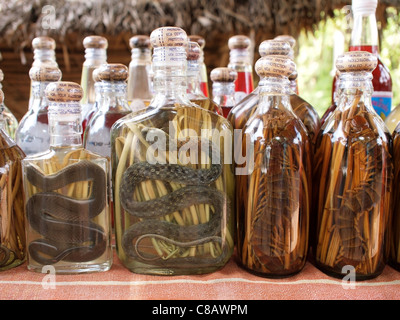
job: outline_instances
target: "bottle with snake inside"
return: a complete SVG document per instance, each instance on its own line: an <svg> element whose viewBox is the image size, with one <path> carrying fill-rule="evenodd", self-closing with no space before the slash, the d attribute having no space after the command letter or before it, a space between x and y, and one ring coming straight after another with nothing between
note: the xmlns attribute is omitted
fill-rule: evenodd
<svg viewBox="0 0 400 320"><path fill-rule="evenodd" d="M81 107L79 103L83 95L83 90L77 83L60 81L51 83L46 87L45 94L49 102L49 110L48 114L50 139L50 146L47 151L26 157L22 162L23 182L25 197L24 205L26 214L26 238L28 257L28 269L41 273L44 266L52 266L57 274L69 274L106 271L110 269L112 262L110 208L110 198L108 193L110 177L109 170L109 159L89 151L83 148L82 137Z"/></svg>
<svg viewBox="0 0 400 320"><path fill-rule="evenodd" d="M133 113L117 122L112 129L112 157L116 247L119 258L126 268L136 273L162 275L203 274L218 270L224 266L231 257L234 246L234 227L233 204L234 178L231 166L232 127L224 117L194 104L188 99L186 82L187 52L188 37L185 31L177 27L162 27L154 30L149 37L153 47L154 97L146 110Z"/></svg>
<svg viewBox="0 0 400 320"><path fill-rule="evenodd" d="M389 252L390 245L389 240L390 235L389 228L391 224L393 171L392 152L392 138L383 120L374 109L372 101L373 83L373 71L378 65L378 58L369 52L353 51L340 55L336 61L336 66L340 73L340 96L337 107L327 119L317 137L313 177L313 211L316 215L313 222L312 249L317 267L330 276L342 278L352 269L356 280L365 280L377 277L384 269Z"/></svg>
<svg viewBox="0 0 400 320"><path fill-rule="evenodd" d="M0 88L0 227L0 271L7 270L20 265L25 262L26 256L25 225L22 180L22 169L21 162L25 155L21 149L8 134L6 120L3 116L4 107L3 103L4 99L3 91Z"/></svg>
<svg viewBox="0 0 400 320"><path fill-rule="evenodd" d="M305 126L293 111L290 102L291 91L289 77L295 70L296 66L289 57L281 55L271 55L260 58L256 63L255 68L258 75L264 79L265 85L260 87L258 107L242 128L242 150L238 150L246 157L243 164L236 163L236 184L237 251L239 264L250 272L263 277L275 278L292 276L302 270L306 261L308 250L309 224L311 199L311 143Z"/></svg>

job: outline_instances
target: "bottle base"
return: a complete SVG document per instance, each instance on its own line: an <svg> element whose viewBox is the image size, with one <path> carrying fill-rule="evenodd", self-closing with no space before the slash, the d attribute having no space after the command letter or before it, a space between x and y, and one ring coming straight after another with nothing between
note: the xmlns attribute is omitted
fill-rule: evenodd
<svg viewBox="0 0 400 320"><path fill-rule="evenodd" d="M373 279L377 277L382 273L383 269L384 268L381 268L377 271L373 273L365 275L366 274L357 274L354 270L354 276L352 280L352 276L351 272L354 267L350 265L348 266L351 268L347 268L346 267L345 272L339 272L334 268L328 267L317 262L315 262L315 266L321 271L325 274L329 276L334 278L349 281L347 280L364 281Z"/></svg>
<svg viewBox="0 0 400 320"><path fill-rule="evenodd" d="M267 273L251 269L247 267L239 261L238 260L238 265L244 270L252 274L263 278L276 279L282 279L291 277L296 275L302 271L304 267L305 263L301 268L291 271L287 271L279 273Z"/></svg>
<svg viewBox="0 0 400 320"><path fill-rule="evenodd" d="M26 259L17 259L13 261L13 262L8 265L0 267L0 272L3 271L5 271L19 266L23 264L26 260Z"/></svg>
<svg viewBox="0 0 400 320"><path fill-rule="evenodd" d="M28 264L28 270L39 273L62 274L77 274L88 273L105 272L111 269L112 262L106 262L101 264L85 264L63 265L38 265Z"/></svg>

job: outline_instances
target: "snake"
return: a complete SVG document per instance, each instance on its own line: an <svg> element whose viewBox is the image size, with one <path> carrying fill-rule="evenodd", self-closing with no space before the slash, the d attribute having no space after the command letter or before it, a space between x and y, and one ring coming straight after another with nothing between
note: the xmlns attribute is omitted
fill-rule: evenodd
<svg viewBox="0 0 400 320"><path fill-rule="evenodd" d="M26 175L28 182L42 191L30 196L26 204L26 216L31 227L43 237L30 242L28 248L30 256L36 261L44 265L54 264L62 260L70 262L84 262L94 260L99 257L105 252L107 244L107 236L103 227L90 220L99 215L105 209L107 196L106 187L107 182L104 170L98 165L87 160L83 160L70 165L51 175L45 175L33 166L27 166ZM80 181L92 181L92 191L89 199L77 199L53 191Z"/></svg>
<svg viewBox="0 0 400 320"><path fill-rule="evenodd" d="M0 260L0 268L5 267L13 263L16 259L16 254L11 250L7 247L1 244L0 245L0 257L2 257Z"/></svg>
<svg viewBox="0 0 400 320"><path fill-rule="evenodd" d="M126 254L130 257L145 263L151 263L157 266L208 266L217 264L223 261L228 253L228 247L220 236L222 219L229 221L230 211L230 202L225 193L209 186L222 174L222 166L218 149L212 141L201 138L192 139L185 143L185 147L197 147L200 142L202 152L209 152L213 161L208 169L197 169L177 164L151 163L144 161L131 164L123 173L120 186L120 193L121 205L126 212L141 220L132 225L123 233L122 246ZM223 245L223 252L218 256L209 258L192 256L167 259L159 256L150 256L139 251L139 242L149 237L165 241L171 244L186 248L212 241ZM184 226L158 219L166 215L198 204L209 204L213 206L214 212L208 222L199 224ZM178 183L186 186L157 198L145 201L137 201L133 199L133 193L140 183L147 180L158 180ZM226 210L226 219L222 214ZM135 244L132 242L137 239Z"/></svg>

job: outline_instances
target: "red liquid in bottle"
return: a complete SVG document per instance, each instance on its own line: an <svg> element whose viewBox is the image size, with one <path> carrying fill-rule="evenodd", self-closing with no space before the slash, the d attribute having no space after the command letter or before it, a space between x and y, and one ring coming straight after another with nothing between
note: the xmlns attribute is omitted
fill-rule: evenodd
<svg viewBox="0 0 400 320"><path fill-rule="evenodd" d="M209 97L209 93L208 86L207 82L200 82L200 86L201 90L206 97Z"/></svg>
<svg viewBox="0 0 400 320"><path fill-rule="evenodd" d="M237 79L235 82L235 92L243 92L247 94L251 93L254 89L253 84L253 80L252 73L250 72L239 72L241 71L237 72Z"/></svg>

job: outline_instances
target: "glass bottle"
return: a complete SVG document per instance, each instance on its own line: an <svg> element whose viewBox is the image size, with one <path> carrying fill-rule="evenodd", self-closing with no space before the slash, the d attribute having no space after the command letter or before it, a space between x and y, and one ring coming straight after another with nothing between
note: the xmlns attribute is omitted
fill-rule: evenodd
<svg viewBox="0 0 400 320"><path fill-rule="evenodd" d="M28 252L28 269L41 273L43 266L52 265L57 273L78 273L102 271L109 270L112 264L111 233L109 210L108 183L109 177L109 160L84 149L82 145L82 126L80 101L83 95L83 90L79 85L73 82L60 82L49 83L45 91L46 96L49 101L49 130L51 138L49 150L43 153L27 157L22 161L26 219L27 223L26 232L26 237Z"/></svg>
<svg viewBox="0 0 400 320"><path fill-rule="evenodd" d="M18 121L14 115L8 107L3 102L2 107L3 108L2 115L3 123L4 127L3 128L8 135L14 140L15 138L15 133L18 126ZM4 79L4 74L2 70L0 68L0 90L2 90L2 83Z"/></svg>
<svg viewBox="0 0 400 320"><path fill-rule="evenodd" d="M225 117L229 114L230 110L236 105L235 98L235 81L237 78L237 72L229 68L220 67L212 70L210 74L210 78L212 81L212 91L213 101L222 108L222 112Z"/></svg>
<svg viewBox="0 0 400 320"><path fill-rule="evenodd" d="M166 275L189 274L202 274L220 269L230 258L233 251L233 215L231 210L234 187L234 179L231 167L230 147L232 142L232 127L225 118L191 103L186 94L187 38L185 31L177 27L163 27L153 31L150 36L153 49L153 63L155 96L145 111L134 113L116 122L112 129L112 158L116 245L119 258L128 269L136 273Z"/></svg>
<svg viewBox="0 0 400 320"><path fill-rule="evenodd" d="M0 220L1 224L0 233L0 271L7 270L22 264L25 260L26 256L25 227L23 204L22 175L21 161L25 156L23 152L10 137L5 129L7 126L6 120L3 116L4 94L0 88L0 186Z"/></svg>
<svg viewBox="0 0 400 320"><path fill-rule="evenodd" d="M150 75L151 71L151 48L149 36L143 35L138 35L131 38L129 42L131 49L132 56L131 57L131 61L129 65L129 74L127 90L127 99L133 110L137 110L146 108L152 99L152 87Z"/></svg>
<svg viewBox="0 0 400 320"><path fill-rule="evenodd" d="M393 162L394 166L393 187L393 221L391 229L391 233L389 262L392 267L399 271L400 271L400 216L399 212L400 208L400 198L398 195L400 188L400 125L396 125L398 126L393 130Z"/></svg>
<svg viewBox="0 0 400 320"><path fill-rule="evenodd" d="M311 164L310 157L311 145L306 129L301 121L293 112L290 102L291 91L289 77L295 70L295 63L285 55L269 55L259 59L255 66L256 71L266 84L259 88L259 104L251 118L247 121L242 130L241 152L246 161L236 167L236 181L237 250L239 263L248 271L264 277L287 277L301 271L305 264L308 250L309 224L311 197Z"/></svg>
<svg viewBox="0 0 400 320"><path fill-rule="evenodd" d="M372 80L374 91L372 97L372 104L376 112L384 119L388 116L391 111L393 94L392 89L392 81L390 72L382 62L379 56L379 44L377 23L375 13L378 4L378 0L352 0L353 21L353 26L349 51L366 51L375 55L378 59L378 66L373 72L373 80ZM336 84L337 77L333 78L332 95L332 104L334 101L334 94L338 87Z"/></svg>
<svg viewBox="0 0 400 320"><path fill-rule="evenodd" d="M50 135L48 129L48 106L49 104L44 92L49 83L59 81L62 76L61 70L57 67L43 64L39 66L33 66L30 70L29 74L32 85L32 99L30 107L28 111L21 120L16 131L16 142L26 155L30 155L48 150L50 143Z"/></svg>
<svg viewBox="0 0 400 320"><path fill-rule="evenodd" d="M228 41L228 46L230 50L229 63L227 67L237 71L238 77L235 83L235 99L238 103L250 93L254 90L252 66L250 62L250 56L249 47L251 46L251 42L250 38L244 35L237 35L232 37Z"/></svg>
<svg viewBox="0 0 400 320"><path fill-rule="evenodd" d="M99 36L92 35L84 38L83 43L85 50L85 60L83 64L81 78L81 86L83 90L84 94L81 102L82 108L82 128L84 133L87 124L92 116L95 112L95 98L96 100L93 76L93 71L100 66L105 63L107 63L107 52L108 42L106 38Z"/></svg>
<svg viewBox="0 0 400 320"><path fill-rule="evenodd" d="M393 167L391 158L392 138L383 121L374 110L371 99L373 90L372 81L372 72L377 65L377 57L367 52L351 51L340 56L335 63L341 74L341 95L338 106L325 123L317 138L314 173L313 210L317 215L313 253L318 267L327 274L341 279L350 269L355 272L356 281L374 278L381 273L385 265L389 249L388 229L391 218L391 198Z"/></svg>
<svg viewBox="0 0 400 320"><path fill-rule="evenodd" d="M189 41L191 41L195 42L199 44L201 50L200 51L199 63L200 67L200 87L203 93L206 97L209 97L208 79L206 63L205 65L204 60L204 50L206 42L204 37L203 37L199 35L190 35L189 37Z"/></svg>
<svg viewBox="0 0 400 320"><path fill-rule="evenodd" d="M199 45L195 42L189 41L188 45L187 64L187 95L189 99L192 103L196 104L203 108L214 112L220 115L223 115L221 107L212 100L204 95L201 89L200 84L200 76L199 78L200 71L199 66L200 68L199 59L201 50Z"/></svg>
<svg viewBox="0 0 400 320"><path fill-rule="evenodd" d="M259 102L259 93L264 84L264 79L261 78L256 89L241 101L237 103L228 116L228 120L232 123L234 129L242 129L244 125L256 110ZM294 112L302 121L306 127L308 133L312 142L320 129L320 119L318 114L314 108L306 101L292 91L290 98L291 105ZM262 57L270 55L283 55L293 58L293 52L289 43L285 41L277 40L264 40L259 47L259 52ZM291 79L291 89L296 76L296 71L295 73L288 78Z"/></svg>

